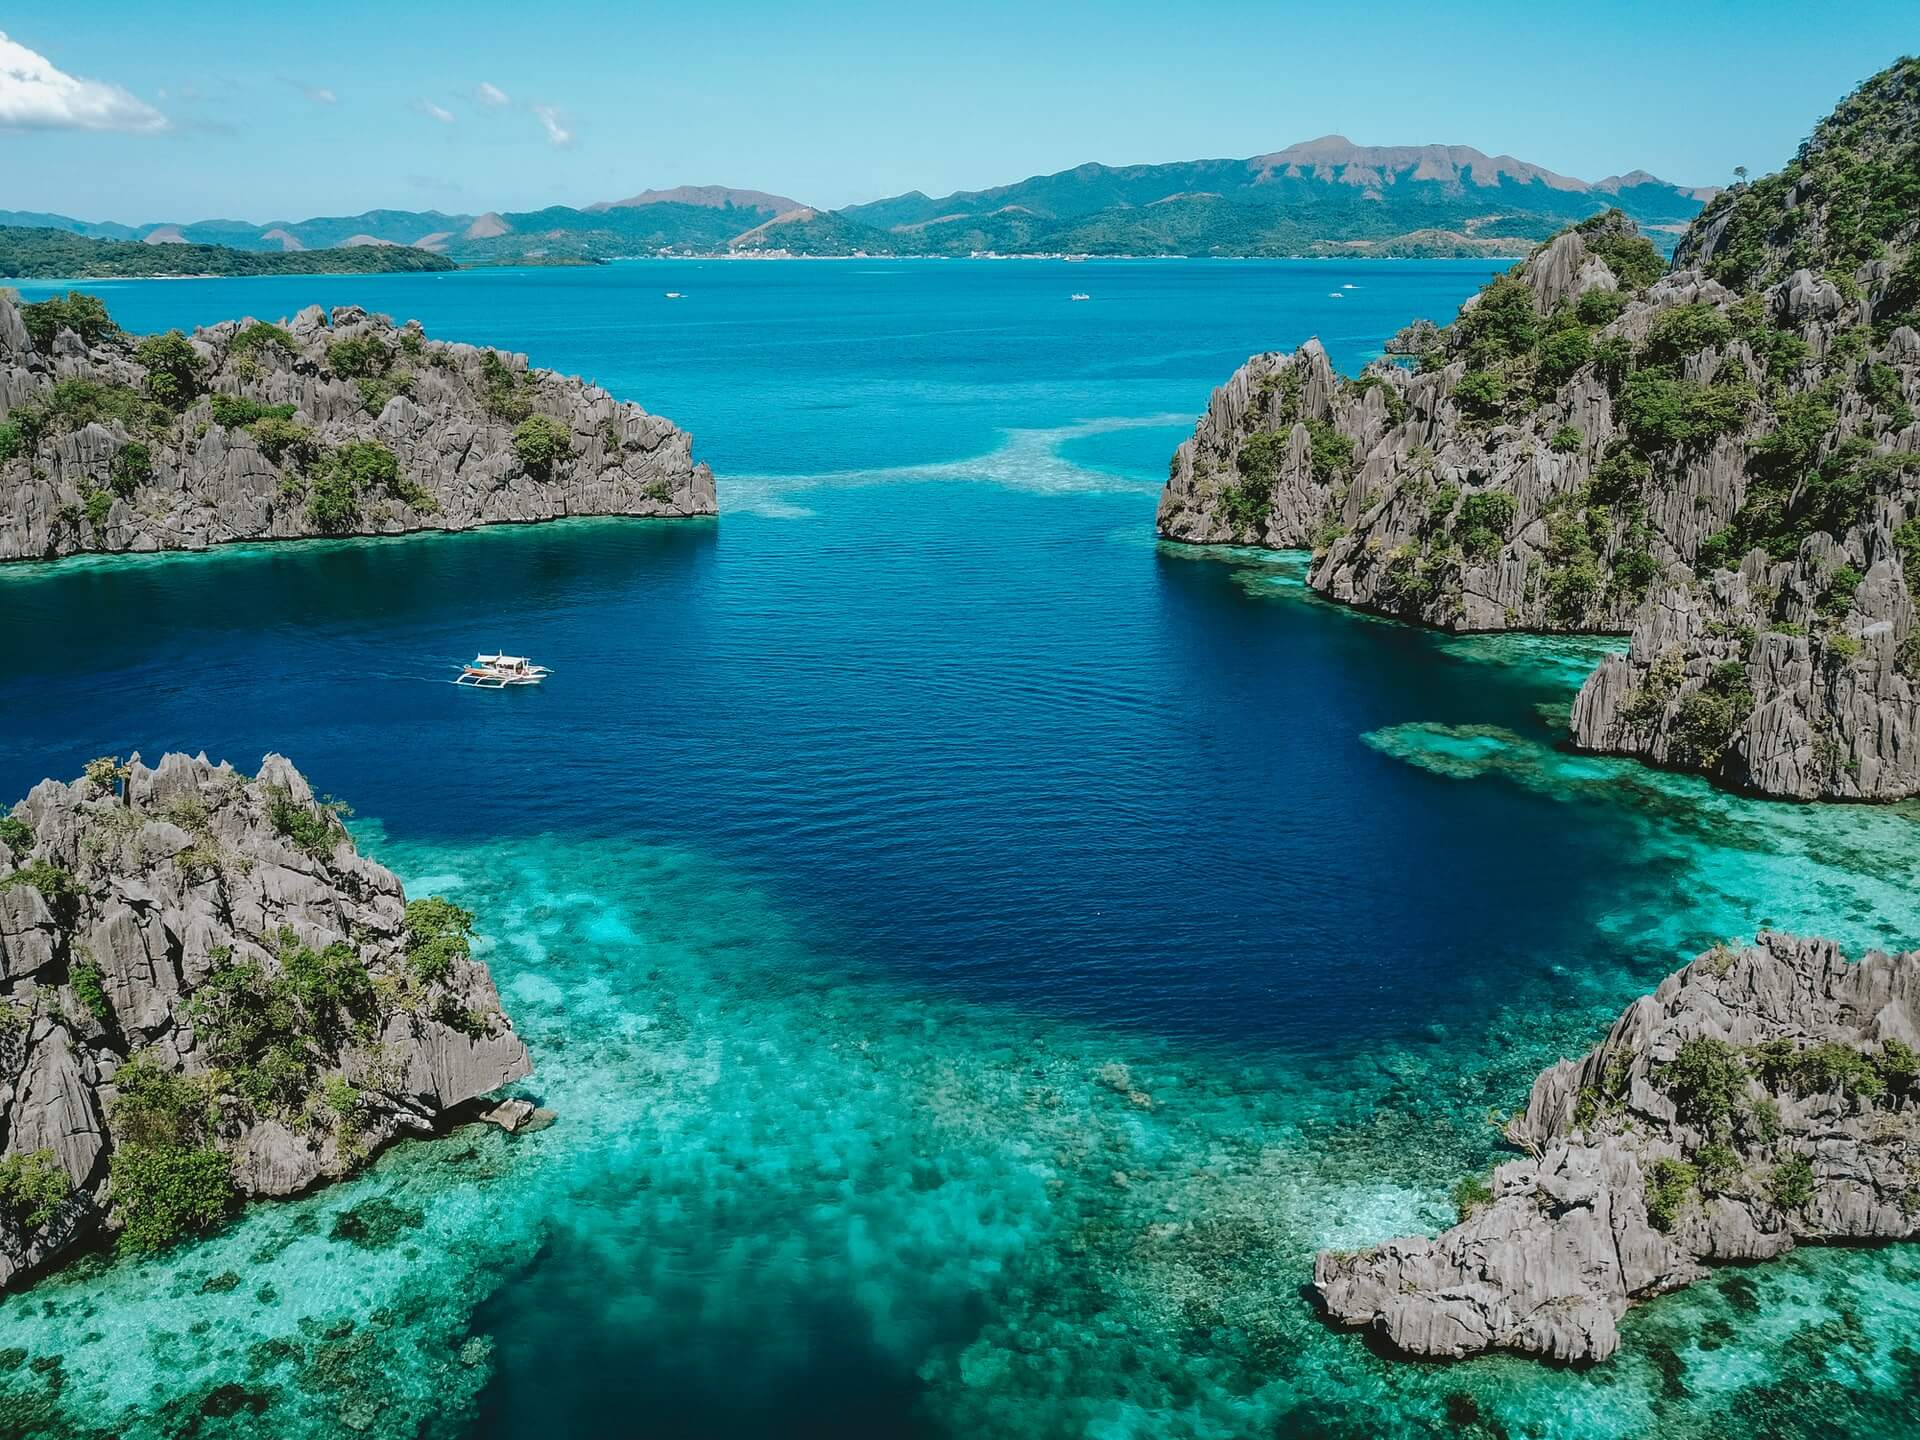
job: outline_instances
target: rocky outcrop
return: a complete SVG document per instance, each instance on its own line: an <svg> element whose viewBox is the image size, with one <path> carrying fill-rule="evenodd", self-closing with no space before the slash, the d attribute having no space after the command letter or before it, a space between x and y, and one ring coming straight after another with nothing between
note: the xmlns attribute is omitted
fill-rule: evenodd
<svg viewBox="0 0 1920 1440"><path fill-rule="evenodd" d="M1409 1355L1458 1357L1498 1348L1574 1362L1605 1360L1619 1345L1617 1322L1633 1302L1694 1283L1710 1264L1771 1259L1801 1243L1908 1239L1920 1234L1920 954L1871 954L1852 964L1833 943L1764 933L1752 949L1719 948L1700 957L1627 1009L1595 1050L1542 1072L1506 1134L1529 1153L1456 1192L1463 1221L1434 1239L1397 1239L1358 1253L1324 1252L1316 1258L1312 1293L1333 1321L1370 1329Z"/></svg>
<svg viewBox="0 0 1920 1440"><path fill-rule="evenodd" d="M1920 374L1920 217L1896 209L1864 219L1855 182L1804 157L1787 183L1775 176L1717 199L1679 251L1692 264L1670 271L1617 212L1568 229L1475 297L1445 330L1411 327L1387 346L1390 355L1350 381L1334 373L1320 344L1252 358L1219 391L1172 463L1157 518L1167 539L1313 549L1309 585L1339 602L1446 629L1633 633L1633 653L1596 673L1575 712L1574 743L1704 771L1732 786L1784 797L1893 799L1920 792L1914 741L1920 646L1913 596L1920 595ZM1920 66L1906 62L1863 86L1809 142L1816 156L1875 154L1903 174L1920 136Z"/></svg>
<svg viewBox="0 0 1920 1440"><path fill-rule="evenodd" d="M231 1196L285 1196L349 1173L396 1136L429 1133L457 1108L531 1072L529 1057L502 1010L488 971L468 951L465 914L436 900L410 908L395 875L357 853L345 828L286 759L269 754L256 777L173 753L154 766L96 762L79 782L43 781L0 822L0 1290L47 1267L105 1225L149 1246L216 1220ZM154 1176L197 1176L202 1204L178 1214Z"/></svg>
<svg viewBox="0 0 1920 1440"><path fill-rule="evenodd" d="M402 326L356 307L309 308L284 326L232 321L197 331L171 351L93 326L91 344L70 328L45 327L37 346L16 301L0 293L0 560L45 559L76 553L195 550L230 541L396 533L581 516L696 516L716 513L715 486L709 467L692 462L690 437L670 422L576 378L530 368L524 356L428 339L415 321Z"/></svg>
<svg viewBox="0 0 1920 1440"><path fill-rule="evenodd" d="M1701 584L1663 587L1638 616L1629 654L1608 658L1584 684L1575 702L1571 728L1576 745L1640 757L1660 765L1709 771L1764 794L1802 799L1894 800L1920 791L1920 617L1893 543L1892 527L1884 521L1849 532L1844 542L1816 533L1793 561L1773 562L1756 549L1737 570L1717 572Z"/></svg>

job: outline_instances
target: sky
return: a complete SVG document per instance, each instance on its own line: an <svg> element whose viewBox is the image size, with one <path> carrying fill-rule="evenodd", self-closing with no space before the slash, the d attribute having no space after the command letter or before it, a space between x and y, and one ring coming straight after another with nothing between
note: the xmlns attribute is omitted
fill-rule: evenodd
<svg viewBox="0 0 1920 1440"><path fill-rule="evenodd" d="M157 5L114 0L6 0L0 29L0 207L131 223L227 218L261 223L384 208L474 213L590 203L675 184L726 184L833 207L916 189L935 195L1005 183L1089 161L1122 164L1254 155L1332 132L1372 144L1461 143L1589 180L1638 168L1682 184L1724 183L1738 164L1758 174L1779 167L1816 120L1859 80L1920 45L1920 0L1516 4L1136 3L796 4L494 3L490 0L331 0L324 6Z"/></svg>

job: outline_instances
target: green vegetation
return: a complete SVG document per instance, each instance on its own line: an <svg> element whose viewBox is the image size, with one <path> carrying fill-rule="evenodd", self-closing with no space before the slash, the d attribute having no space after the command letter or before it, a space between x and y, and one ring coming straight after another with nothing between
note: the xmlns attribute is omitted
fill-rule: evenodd
<svg viewBox="0 0 1920 1440"><path fill-rule="evenodd" d="M1585 441L1584 433L1578 428L1569 424L1558 427L1549 438L1549 447L1554 453L1563 454L1577 453L1583 448Z"/></svg>
<svg viewBox="0 0 1920 1440"><path fill-rule="evenodd" d="M110 1023L113 1013L105 987L104 973L102 968L90 953L83 951L70 968L69 979L76 995L89 1012L102 1023Z"/></svg>
<svg viewBox="0 0 1920 1440"><path fill-rule="evenodd" d="M148 370L147 382L149 392L158 403L175 412L185 409L197 393L199 377L199 357L191 344L178 329L145 337L134 348L134 359Z"/></svg>
<svg viewBox="0 0 1920 1440"><path fill-rule="evenodd" d="M1803 1209L1814 1198L1815 1180L1810 1161L1803 1155L1792 1155L1775 1165L1769 1178L1767 1187L1770 1198L1783 1212Z"/></svg>
<svg viewBox="0 0 1920 1440"><path fill-rule="evenodd" d="M1498 551L1505 542L1515 516L1515 503L1511 494L1503 490L1490 490L1469 495L1461 505L1457 533L1462 552L1470 559L1484 559Z"/></svg>
<svg viewBox="0 0 1920 1440"><path fill-rule="evenodd" d="M313 458L313 430L288 418L264 416L250 423L247 428L262 452L277 463L289 460L302 465Z"/></svg>
<svg viewBox="0 0 1920 1440"><path fill-rule="evenodd" d="M64 297L57 297L20 307L22 319L35 348L43 352L49 351L60 330L72 330L87 346L95 345L118 333L118 328L110 318L103 302L97 297L69 289ZM0 229L0 251L4 250L5 229ZM6 271L0 263L0 272L18 274L23 272Z"/></svg>
<svg viewBox="0 0 1920 1440"><path fill-rule="evenodd" d="M1404 421L1407 408L1405 398L1395 386L1379 374L1368 373L1346 383L1343 391L1352 399L1361 400L1370 392L1379 391L1386 409L1389 425L1396 427ZM1427 324L1431 330L1431 322L1415 322Z"/></svg>
<svg viewBox="0 0 1920 1440"><path fill-rule="evenodd" d="M11 815L0 816L0 848L15 858L25 855L31 849L34 842L34 833L28 822Z"/></svg>
<svg viewBox="0 0 1920 1440"><path fill-rule="evenodd" d="M291 421L297 408L291 403L267 405L245 397L223 393L209 395L212 421L227 428L238 428L250 426L263 419Z"/></svg>
<svg viewBox="0 0 1920 1440"><path fill-rule="evenodd" d="M1451 1195L1459 1221L1465 1222L1481 1209L1491 1204L1494 1198L1491 1187L1485 1179L1475 1175L1464 1178L1455 1185Z"/></svg>
<svg viewBox="0 0 1920 1440"><path fill-rule="evenodd" d="M350 379L366 378L384 375L392 366L394 359L392 352L376 338L365 336L344 339L332 342L326 348L328 366L338 377Z"/></svg>
<svg viewBox="0 0 1920 1440"><path fill-rule="evenodd" d="M361 499L371 493L379 492L423 510L435 508L431 497L420 486L402 476L394 453L378 441L348 441L312 461L308 470L306 514L315 526L326 533L348 532L361 518Z"/></svg>
<svg viewBox="0 0 1920 1440"><path fill-rule="evenodd" d="M1700 1175L1694 1165L1668 1158L1662 1158L1654 1162L1645 1179L1645 1202L1649 1223L1662 1232L1670 1231L1681 1210L1694 1193Z"/></svg>
<svg viewBox="0 0 1920 1440"><path fill-rule="evenodd" d="M51 908L58 911L76 903L81 895L80 887L71 873L44 859L35 858L0 879L0 891L24 885L37 891Z"/></svg>
<svg viewBox="0 0 1920 1440"><path fill-rule="evenodd" d="M212 1145L213 1110L208 1096L197 1084L171 1072L146 1055L135 1055L122 1065L113 1079L116 1095L109 1112L116 1143L111 1162L112 1206L124 1225L118 1244L125 1253L156 1253L188 1235L211 1228L226 1215L235 1200L228 1159Z"/></svg>
<svg viewBox="0 0 1920 1440"><path fill-rule="evenodd" d="M131 498L139 486L150 483L154 477L151 451L147 445L138 441L129 441L118 450L109 466L109 486L113 493L122 498Z"/></svg>
<svg viewBox="0 0 1920 1440"><path fill-rule="evenodd" d="M409 902L405 910L406 950L409 967L423 983L445 982L456 961L469 957L474 918L472 913L440 897L426 897Z"/></svg>
<svg viewBox="0 0 1920 1440"><path fill-rule="evenodd" d="M484 409L496 419L515 424L529 417L532 402L522 393L523 381L509 368L496 351L487 349L480 352ZM531 385L530 372L525 378L525 385Z"/></svg>
<svg viewBox="0 0 1920 1440"><path fill-rule="evenodd" d="M1778 1040L1759 1046L1751 1052L1760 1078L1770 1091L1788 1090L1803 1096L1839 1091L1856 1100L1870 1102L1884 1097L1889 1085L1879 1066L1864 1053L1834 1041L1798 1048L1789 1040ZM1912 1057L1909 1053L1895 1057L1896 1065Z"/></svg>
<svg viewBox="0 0 1920 1440"><path fill-rule="evenodd" d="M1587 219L1574 228L1581 233L1586 247L1604 261L1625 290L1638 290L1654 283L1666 272L1667 262L1645 237L1634 232L1628 218L1620 210L1613 209Z"/></svg>
<svg viewBox="0 0 1920 1440"><path fill-rule="evenodd" d="M1703 1036L1686 1040L1672 1061L1659 1069L1657 1076L1674 1102L1680 1119L1710 1133L1720 1133L1730 1124L1733 1113L1745 1093L1749 1075L1740 1053L1725 1041Z"/></svg>
<svg viewBox="0 0 1920 1440"><path fill-rule="evenodd" d="M1478 369L1466 372L1455 384L1451 393L1463 416L1470 422L1486 424L1498 419L1503 412L1508 389L1505 379L1497 371Z"/></svg>
<svg viewBox="0 0 1920 1440"><path fill-rule="evenodd" d="M1453 339L1457 353L1463 353L1472 368L1483 369L1530 353L1541 337L1540 319L1535 310L1531 288L1515 275L1502 275L1490 282L1455 324Z"/></svg>
<svg viewBox="0 0 1920 1440"><path fill-rule="evenodd" d="M1683 698L1670 736L1672 757L1681 764L1710 771L1718 767L1734 734L1751 712L1754 699L1744 663L1729 661L1718 665L1704 686Z"/></svg>
<svg viewBox="0 0 1920 1440"><path fill-rule="evenodd" d="M571 455L571 435L566 427L549 416L534 413L518 423L512 441L515 453L530 474L543 478L550 475L554 466ZM1351 459L1351 441L1347 444L1349 464Z"/></svg>
<svg viewBox="0 0 1920 1440"><path fill-rule="evenodd" d="M1271 510L1274 481L1288 448L1288 437L1284 432L1267 430L1248 437L1236 458L1236 467L1242 479L1225 491L1225 508L1229 523L1238 531L1251 531L1257 537L1264 529Z"/></svg>
<svg viewBox="0 0 1920 1440"><path fill-rule="evenodd" d="M1663 450L1703 446L1724 435L1734 433L1745 423L1755 404L1754 391L1744 380L1702 384L1643 369L1630 372L1624 382L1619 403L1622 422L1632 442L1645 450Z"/></svg>
<svg viewBox="0 0 1920 1440"><path fill-rule="evenodd" d="M237 354L255 354L269 346L276 347L290 356L298 353L298 348L291 334L280 326L262 322L255 322L237 333L229 343L229 352Z"/></svg>
<svg viewBox="0 0 1920 1440"><path fill-rule="evenodd" d="M1705 303L1688 303L1664 309L1655 317L1643 349L1643 364L1659 367L1677 367L1683 360L1712 346L1724 346L1733 336L1733 322L1714 305Z"/></svg>
<svg viewBox="0 0 1920 1440"><path fill-rule="evenodd" d="M1316 481L1323 485L1350 479L1353 473L1355 458L1355 442L1328 422L1309 417L1304 423L1310 436L1310 467Z"/></svg>
<svg viewBox="0 0 1920 1440"><path fill-rule="evenodd" d="M30 1152L16 1153L0 1158L0 1215L24 1232L38 1231L53 1219L72 1191L71 1181L52 1149L44 1148Z"/></svg>
<svg viewBox="0 0 1920 1440"><path fill-rule="evenodd" d="M299 802L287 786L271 784L266 787L268 821L275 831L315 858L326 859L343 837L335 817L338 809L328 804Z"/></svg>
<svg viewBox="0 0 1920 1440"><path fill-rule="evenodd" d="M284 253L247 251L212 245L190 244L149 245L141 242L92 239L57 230L9 226L0 228L0 275L21 278L89 278L210 275L270 275L442 271L457 268L453 262L428 252L401 246L366 246Z"/></svg>
<svg viewBox="0 0 1920 1440"><path fill-rule="evenodd" d="M209 976L189 1002L189 1014L211 1060L226 1072L232 1093L255 1114L276 1116L290 1123L300 1123L321 1069L337 1060L340 1048L350 1037L369 1038L376 1007L372 980L352 947L339 941L318 952L299 942L290 928L280 933L277 974L257 960L226 958Z"/></svg>

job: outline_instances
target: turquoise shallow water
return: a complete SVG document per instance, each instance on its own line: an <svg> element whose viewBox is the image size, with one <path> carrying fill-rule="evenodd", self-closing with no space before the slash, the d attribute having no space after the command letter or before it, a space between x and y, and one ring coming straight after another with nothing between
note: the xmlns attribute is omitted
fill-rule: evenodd
<svg viewBox="0 0 1920 1440"><path fill-rule="evenodd" d="M245 764L276 747L357 807L360 842L407 879L476 909L495 976L540 1065L524 1092L561 1113L553 1129L512 1139L473 1130L391 1151L362 1179L246 1218L159 1264L82 1266L0 1306L0 1432L129 1434L1138 1436L1891 1434L1912 1430L1920 1267L1912 1250L1804 1254L1637 1310L1618 1361L1580 1374L1502 1358L1446 1367L1396 1365L1317 1323L1298 1293L1313 1251L1443 1223L1453 1180L1497 1157L1487 1110L1517 1103L1538 1066L1589 1045L1619 1007L1697 947L1767 925L1834 933L1853 945L1920 943L1912 813L1768 806L1556 747L1554 719L1605 642L1441 638L1335 611L1304 592L1301 558L1156 546L1150 516L1166 456L1215 382L1250 350L1319 332L1349 366L1413 313L1445 315L1484 273L1469 266L709 265L449 277L102 286L123 323L139 327L352 298L591 374L685 423L722 475L723 520L690 526L606 523L0 571L0 794L109 750L203 748ZM480 697L444 685L448 661L502 643L557 667L542 692Z"/></svg>

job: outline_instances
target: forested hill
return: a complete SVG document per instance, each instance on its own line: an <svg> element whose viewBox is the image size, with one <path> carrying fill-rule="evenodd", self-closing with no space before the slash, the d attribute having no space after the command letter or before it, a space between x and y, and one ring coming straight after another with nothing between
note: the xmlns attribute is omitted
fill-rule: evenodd
<svg viewBox="0 0 1920 1440"><path fill-rule="evenodd" d="M214 245L96 240L60 230L24 227L0 227L0 278L55 278L166 277L196 275L234 276L280 274L402 272L442 271L456 268L453 261L426 251L396 245L367 245L285 253L249 251Z"/></svg>

